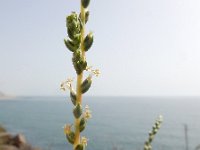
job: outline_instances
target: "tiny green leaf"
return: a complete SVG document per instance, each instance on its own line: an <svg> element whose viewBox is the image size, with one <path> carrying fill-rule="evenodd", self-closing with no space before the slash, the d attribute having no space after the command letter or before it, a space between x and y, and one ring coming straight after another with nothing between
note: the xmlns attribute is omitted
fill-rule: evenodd
<svg viewBox="0 0 200 150"><path fill-rule="evenodd" d="M81 144L78 144L75 149L76 150L83 150L84 148L85 147Z"/></svg>
<svg viewBox="0 0 200 150"><path fill-rule="evenodd" d="M77 46L72 43L72 41L64 39L65 46L72 52L76 51L78 48Z"/></svg>
<svg viewBox="0 0 200 150"><path fill-rule="evenodd" d="M92 82L91 77L87 77L89 78L86 78L83 82L81 86L81 89L82 93L86 93L89 89L91 86Z"/></svg>
<svg viewBox="0 0 200 150"><path fill-rule="evenodd" d="M91 31L85 38L84 41L84 50L87 51L90 49L93 43L93 35Z"/></svg>
<svg viewBox="0 0 200 150"><path fill-rule="evenodd" d="M69 142L69 143L74 144L75 137L75 133L71 131L69 134L66 134L66 137Z"/></svg>
<svg viewBox="0 0 200 150"><path fill-rule="evenodd" d="M77 118L78 119L82 114L82 108L80 104L77 104L74 109L73 112L73 113L76 119Z"/></svg>
<svg viewBox="0 0 200 150"><path fill-rule="evenodd" d="M70 93L70 97L73 104L76 105L76 95L74 91L71 91Z"/></svg>
<svg viewBox="0 0 200 150"><path fill-rule="evenodd" d="M90 0L81 0L81 3L84 8L87 8L89 6Z"/></svg>
<svg viewBox="0 0 200 150"><path fill-rule="evenodd" d="M85 117L84 119L83 117L80 121L79 128L80 132L81 132L85 129L86 123Z"/></svg>

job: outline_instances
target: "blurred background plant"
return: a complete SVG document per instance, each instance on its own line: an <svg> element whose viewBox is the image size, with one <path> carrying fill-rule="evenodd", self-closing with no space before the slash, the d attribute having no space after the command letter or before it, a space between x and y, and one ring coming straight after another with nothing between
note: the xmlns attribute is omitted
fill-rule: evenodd
<svg viewBox="0 0 200 150"><path fill-rule="evenodd" d="M163 123L163 118L164 117L160 116L159 117L155 122L155 123L152 128L153 129L149 132L149 136L148 139L145 143L144 146L144 150L152 150L152 147L151 142L152 144L154 137L155 139L155 136L160 128L161 126L162 121Z"/></svg>

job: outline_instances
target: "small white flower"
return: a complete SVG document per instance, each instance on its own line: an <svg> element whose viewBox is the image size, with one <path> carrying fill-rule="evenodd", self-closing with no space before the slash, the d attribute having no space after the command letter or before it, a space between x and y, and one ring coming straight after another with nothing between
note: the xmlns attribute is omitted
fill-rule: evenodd
<svg viewBox="0 0 200 150"><path fill-rule="evenodd" d="M86 71L91 71L92 70L92 66L87 66L86 69Z"/></svg>
<svg viewBox="0 0 200 150"><path fill-rule="evenodd" d="M67 124L65 125L64 125L63 129L64 127L64 133L68 135L71 131L71 125Z"/></svg>
<svg viewBox="0 0 200 150"><path fill-rule="evenodd" d="M93 74L97 77L101 74L100 73L99 69L94 69L96 70L92 70Z"/></svg>
<svg viewBox="0 0 200 150"><path fill-rule="evenodd" d="M64 91L66 91L66 89L69 89L70 91L74 90L72 89L72 85L73 79L72 78L68 78L67 80L62 82L60 86L60 89Z"/></svg>
<svg viewBox="0 0 200 150"><path fill-rule="evenodd" d="M88 66L86 69L86 71L92 72L91 73L91 75L95 75L97 78L100 74L100 70L98 69L92 69L92 66Z"/></svg>
<svg viewBox="0 0 200 150"><path fill-rule="evenodd" d="M84 144L82 145L87 146L88 139L86 137L82 137L81 140L81 144Z"/></svg>
<svg viewBox="0 0 200 150"><path fill-rule="evenodd" d="M84 118L87 119L93 118L92 117L91 110L90 110L88 105L85 106Z"/></svg>

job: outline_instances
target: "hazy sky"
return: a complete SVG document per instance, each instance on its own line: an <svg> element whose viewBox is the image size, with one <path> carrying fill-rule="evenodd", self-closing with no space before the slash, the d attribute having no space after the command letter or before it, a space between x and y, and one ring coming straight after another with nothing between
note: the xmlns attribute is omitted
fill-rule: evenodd
<svg viewBox="0 0 200 150"><path fill-rule="evenodd" d="M91 90L86 94L91 95L101 95L152 96L163 96L167 95L172 96L177 95L182 96L187 95L200 96L200 0L126 0L122 1L116 0L91 0L90 8L91 14L87 27L87 31L93 31L95 36L95 41L93 47L87 54L88 64L100 69L102 74L99 78L95 78ZM71 61L71 54L65 47L62 40L67 37L65 23L65 17L72 11L79 11L79 0L0 0L0 7L0 91L15 95L64 95L59 89L60 82L68 77L75 77L75 73Z"/></svg>

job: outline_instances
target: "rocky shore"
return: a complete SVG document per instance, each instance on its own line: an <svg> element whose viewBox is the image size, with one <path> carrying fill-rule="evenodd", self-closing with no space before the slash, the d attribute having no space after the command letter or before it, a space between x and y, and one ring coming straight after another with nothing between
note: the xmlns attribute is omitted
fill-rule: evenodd
<svg viewBox="0 0 200 150"><path fill-rule="evenodd" d="M29 144L26 139L24 135L22 134L18 134L14 135L6 131L6 129L0 125L0 150L41 150L40 148L34 147Z"/></svg>

